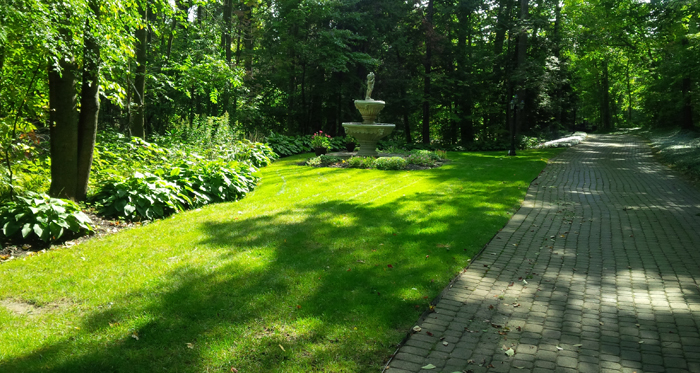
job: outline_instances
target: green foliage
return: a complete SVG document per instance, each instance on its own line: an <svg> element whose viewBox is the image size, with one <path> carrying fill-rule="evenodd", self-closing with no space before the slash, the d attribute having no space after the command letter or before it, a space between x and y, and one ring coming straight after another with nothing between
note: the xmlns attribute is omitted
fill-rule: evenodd
<svg viewBox="0 0 700 373"><path fill-rule="evenodd" d="M423 150L415 152L411 152L407 159L407 163L411 164L423 166L431 166L435 165L436 160L431 156L432 152Z"/></svg>
<svg viewBox="0 0 700 373"><path fill-rule="evenodd" d="M27 192L20 196L16 196L15 201L6 203L0 207L0 225L2 229L0 236L4 240L29 241L38 239L44 242L55 242L65 237L67 232L74 236L82 235L93 232L91 220L84 214L76 203L69 200L52 198L46 195L32 192Z"/></svg>
<svg viewBox="0 0 700 373"><path fill-rule="evenodd" d="M372 168L374 163L374 158L372 157L351 157L347 162L350 168L361 168L365 169Z"/></svg>
<svg viewBox="0 0 700 373"><path fill-rule="evenodd" d="M275 153L281 156L289 156L313 151L312 136L287 136L275 133L271 133L265 140ZM337 136L335 137L326 137L330 145L326 148L333 151L345 149L346 138ZM324 141L319 139L318 141Z"/></svg>
<svg viewBox="0 0 700 373"><path fill-rule="evenodd" d="M188 196L182 193L181 187L158 176L150 173L135 172L132 176L124 179L118 179L105 182L91 201L99 208L99 213L108 216L119 216L131 221L151 220L167 216L178 211L182 211L186 205L192 203Z"/></svg>
<svg viewBox="0 0 700 373"><path fill-rule="evenodd" d="M271 133L266 139L267 144L272 148L275 153L281 156L288 156L311 151L311 147L310 143L307 143L306 138L299 136L286 136L281 134Z"/></svg>
<svg viewBox="0 0 700 373"><path fill-rule="evenodd" d="M314 148L323 148L330 149L331 147L331 137L328 135L323 133L323 131L319 131L312 136L311 142L311 146Z"/></svg>
<svg viewBox="0 0 700 373"><path fill-rule="evenodd" d="M401 157L379 157L374 162L374 167L380 170L401 170L405 169L408 164L407 160Z"/></svg>
<svg viewBox="0 0 700 373"><path fill-rule="evenodd" d="M213 203L239 200L255 188L259 178L252 175L254 170L244 164L236 162L228 162L221 159L211 161L201 160L195 161L187 160L177 163L165 176L167 180L179 186L188 199L190 206L199 206Z"/></svg>
<svg viewBox="0 0 700 373"><path fill-rule="evenodd" d="M32 131L30 132L21 132L16 135L14 140L7 138L8 152L2 155L4 159L0 163L0 199L9 198L11 188L18 194L28 191L43 192L48 190L50 180L50 160L48 154L48 147L49 143L46 137L37 134ZM10 180L7 165L7 155L9 155L9 162L12 169L12 180Z"/></svg>
<svg viewBox="0 0 700 373"><path fill-rule="evenodd" d="M311 158L310 159L306 161L306 165L313 166L327 166L331 165L336 164L343 161L343 159L339 157L326 155L322 155L317 157Z"/></svg>

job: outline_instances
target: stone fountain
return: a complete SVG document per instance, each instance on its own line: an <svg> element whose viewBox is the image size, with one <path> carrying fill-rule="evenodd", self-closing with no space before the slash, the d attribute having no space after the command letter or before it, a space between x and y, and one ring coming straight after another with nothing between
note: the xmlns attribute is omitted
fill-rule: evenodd
<svg viewBox="0 0 700 373"><path fill-rule="evenodd" d="M395 128L395 124L375 123L379 112L385 107L385 101L371 99L371 94L374 87L375 77L372 71L367 77L367 90L365 100L354 100L355 106L360 112L363 119L363 123L355 122L346 122L341 124L345 129L346 134L355 137L358 141L360 148L356 155L359 156L378 156L376 149L377 143L380 139L389 135Z"/></svg>

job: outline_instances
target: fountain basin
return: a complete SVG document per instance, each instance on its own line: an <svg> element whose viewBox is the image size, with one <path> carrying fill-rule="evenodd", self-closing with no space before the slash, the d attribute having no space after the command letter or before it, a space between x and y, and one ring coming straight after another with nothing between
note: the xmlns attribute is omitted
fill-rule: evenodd
<svg viewBox="0 0 700 373"><path fill-rule="evenodd" d="M377 143L379 140L389 135L395 128L395 124L390 124L378 123L368 124L356 122L347 122L341 124L345 129L346 134L355 137L360 145L360 149L357 153L357 156L378 156L376 149Z"/></svg>
<svg viewBox="0 0 700 373"><path fill-rule="evenodd" d="M368 100L355 100L354 102L355 106L360 112L362 116L364 124L374 124L379 113L383 109L385 105L384 101L370 99Z"/></svg>

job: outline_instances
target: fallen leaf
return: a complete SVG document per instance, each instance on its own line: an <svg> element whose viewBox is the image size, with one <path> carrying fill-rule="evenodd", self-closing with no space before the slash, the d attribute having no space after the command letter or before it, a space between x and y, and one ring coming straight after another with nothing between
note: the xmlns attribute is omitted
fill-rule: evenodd
<svg viewBox="0 0 700 373"><path fill-rule="evenodd" d="M133 338L136 340L139 340L139 337L137 332L133 332L131 336Z"/></svg>
<svg viewBox="0 0 700 373"><path fill-rule="evenodd" d="M489 368L494 368L496 367L492 364L490 364L486 367Z"/></svg>
<svg viewBox="0 0 700 373"><path fill-rule="evenodd" d="M412 330L415 332L419 332L423 329L419 326L414 326Z"/></svg>
<svg viewBox="0 0 700 373"><path fill-rule="evenodd" d="M236 373L238 373L238 370L234 367L232 367L231 370L231 372Z"/></svg>
<svg viewBox="0 0 700 373"><path fill-rule="evenodd" d="M519 366L515 366L516 369L521 369L521 370L525 368L526 367Z"/></svg>
<svg viewBox="0 0 700 373"><path fill-rule="evenodd" d="M443 341L442 343L444 346L448 346L448 342L447 341Z"/></svg>
<svg viewBox="0 0 700 373"><path fill-rule="evenodd" d="M577 347L582 347L582 344L575 344L572 346Z"/></svg>
<svg viewBox="0 0 700 373"><path fill-rule="evenodd" d="M422 369L435 369L436 367L436 366L432 364L428 364L428 365L422 367Z"/></svg>
<svg viewBox="0 0 700 373"><path fill-rule="evenodd" d="M363 260L357 260L357 263L365 263L365 261Z"/></svg>
<svg viewBox="0 0 700 373"><path fill-rule="evenodd" d="M527 281L523 279L522 281L524 285L527 285L529 283Z"/></svg>
<svg viewBox="0 0 700 373"><path fill-rule="evenodd" d="M562 347L558 346L556 346L556 349L560 351L564 350L563 349Z"/></svg>
<svg viewBox="0 0 700 373"><path fill-rule="evenodd" d="M467 362L467 364L475 364L475 361L473 359L469 359Z"/></svg>
<svg viewBox="0 0 700 373"><path fill-rule="evenodd" d="M513 349L511 348L507 348L509 349L505 350L505 354L510 357L512 357L515 353Z"/></svg>
<svg viewBox="0 0 700 373"><path fill-rule="evenodd" d="M433 336L433 333L432 333L428 331L428 332L425 333L429 336Z"/></svg>
<svg viewBox="0 0 700 373"><path fill-rule="evenodd" d="M191 349L195 348L193 347L195 346L191 343L186 343L187 347Z"/></svg>
<svg viewBox="0 0 700 373"><path fill-rule="evenodd" d="M494 309L494 306L493 305L489 305L489 309Z"/></svg>
<svg viewBox="0 0 700 373"><path fill-rule="evenodd" d="M390 264L389 263L387 267L389 268L393 268L394 267Z"/></svg>
<svg viewBox="0 0 700 373"><path fill-rule="evenodd" d="M518 332L522 331L522 327L521 326L518 326L516 327L517 331L520 331Z"/></svg>
<svg viewBox="0 0 700 373"><path fill-rule="evenodd" d="M348 269L347 270L347 271L351 271L351 268L350 268Z"/></svg>
<svg viewBox="0 0 700 373"><path fill-rule="evenodd" d="M429 258L429 255L426 255L426 259Z"/></svg>
<svg viewBox="0 0 700 373"><path fill-rule="evenodd" d="M281 344L277 345L281 348L281 350L286 352L286 351L282 345Z"/></svg>

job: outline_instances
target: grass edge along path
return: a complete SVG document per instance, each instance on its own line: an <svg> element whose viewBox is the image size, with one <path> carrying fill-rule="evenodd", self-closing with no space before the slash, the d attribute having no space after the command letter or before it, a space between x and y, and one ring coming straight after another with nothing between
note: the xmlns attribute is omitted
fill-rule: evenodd
<svg viewBox="0 0 700 373"><path fill-rule="evenodd" d="M178 214L165 220L72 247L0 265L0 372L208 372L376 372L431 301L518 209L530 183L560 149L520 151L516 158L493 152L447 154L452 161L441 168L419 171L388 171L302 167L294 165L307 155L286 158L262 170L262 184L245 199Z"/></svg>

